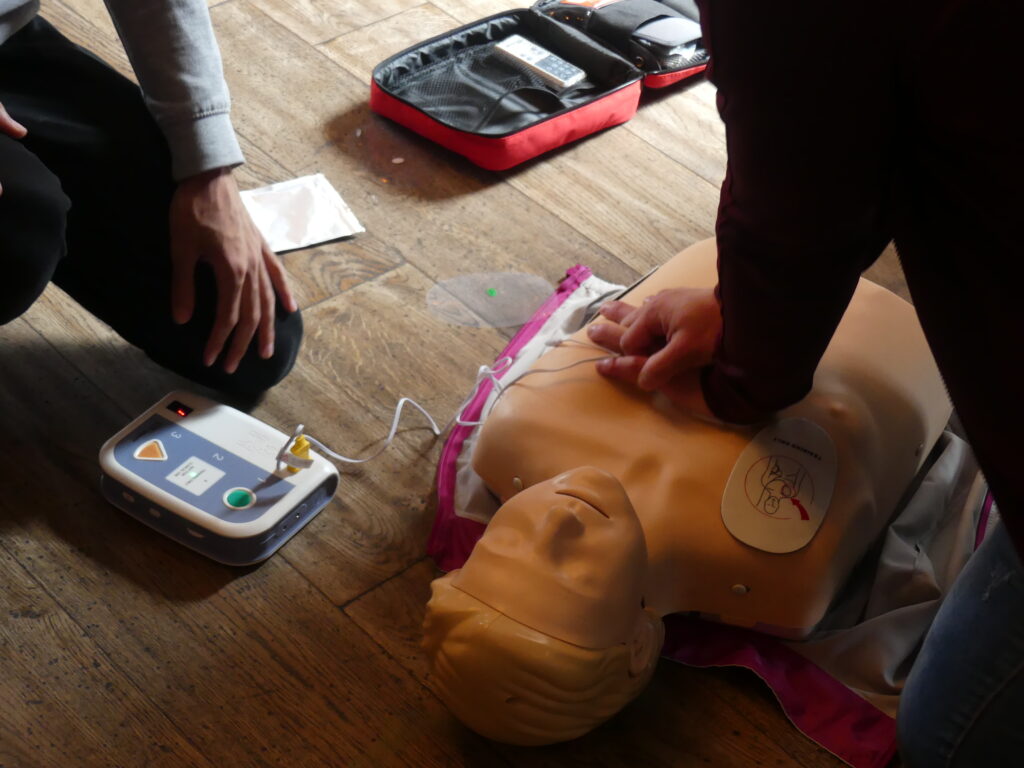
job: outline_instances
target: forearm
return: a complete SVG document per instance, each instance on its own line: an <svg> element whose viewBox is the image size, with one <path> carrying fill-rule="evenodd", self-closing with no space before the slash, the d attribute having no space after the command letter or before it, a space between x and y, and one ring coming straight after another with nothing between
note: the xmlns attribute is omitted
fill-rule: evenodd
<svg viewBox="0 0 1024 768"><path fill-rule="evenodd" d="M136 73L148 107L165 135L171 150L173 176L179 180L214 168L238 165L243 159L229 116L230 99L223 73L220 55L205 0L155 0L147 3L136 0L105 0Z"/></svg>
<svg viewBox="0 0 1024 768"><path fill-rule="evenodd" d="M701 386L709 409L719 418L730 423L755 423L802 399L812 388L814 372L855 289L859 275L859 265L840 244L823 242L816 248L796 253L790 247L771 244L740 228L724 213L719 222L719 292L722 310L722 332L711 364L702 371Z"/></svg>
<svg viewBox="0 0 1024 768"><path fill-rule="evenodd" d="M753 4L739 0L708 0L701 5L721 116L726 124L729 162L717 224L722 333L712 364L702 375L704 398L717 417L736 423L755 422L802 398L811 388L814 371L851 297L861 271L873 261L889 239L887 205L892 162L889 156L888 117L892 107L883 62L863 61L862 23L871 13L863 8L804 2Z"/></svg>

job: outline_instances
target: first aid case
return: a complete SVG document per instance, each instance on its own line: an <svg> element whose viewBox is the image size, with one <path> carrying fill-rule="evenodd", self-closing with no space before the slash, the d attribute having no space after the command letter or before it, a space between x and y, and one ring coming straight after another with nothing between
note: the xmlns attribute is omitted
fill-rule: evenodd
<svg viewBox="0 0 1024 768"><path fill-rule="evenodd" d="M628 121L636 112L643 88L663 88L702 74L710 60L701 35L698 10L693 0L540 0L530 7L500 13L458 28L403 50L382 62L372 72L370 109L491 170L503 170L599 131ZM535 67L504 54L506 48L519 37L548 54L566 71L583 71L584 77L561 78L556 82Z"/></svg>

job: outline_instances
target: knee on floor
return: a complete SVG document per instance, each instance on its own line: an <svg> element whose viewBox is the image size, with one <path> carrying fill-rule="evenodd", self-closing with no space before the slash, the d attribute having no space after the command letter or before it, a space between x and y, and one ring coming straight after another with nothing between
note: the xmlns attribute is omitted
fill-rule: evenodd
<svg viewBox="0 0 1024 768"><path fill-rule="evenodd" d="M203 383L229 394L244 397L255 397L279 383L293 368L302 342L303 328L301 312L285 314L279 314L275 327L275 345L273 357L266 359L259 357L256 343L251 344L247 353L234 374L225 374L217 363L209 369L215 380Z"/></svg>
<svg viewBox="0 0 1024 768"><path fill-rule="evenodd" d="M0 267L3 279L0 283L0 324L10 322L28 309L46 287L65 252L65 225L70 202L64 194L56 177L37 161L38 166L29 173L5 174L0 182L3 186L0 195Z"/></svg>

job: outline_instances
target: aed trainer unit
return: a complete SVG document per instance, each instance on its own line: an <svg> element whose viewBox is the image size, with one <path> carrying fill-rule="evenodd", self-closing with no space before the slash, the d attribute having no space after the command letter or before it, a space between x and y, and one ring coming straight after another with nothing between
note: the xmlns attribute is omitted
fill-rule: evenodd
<svg viewBox="0 0 1024 768"><path fill-rule="evenodd" d="M187 392L170 393L107 441L100 450L102 493L112 504L155 530L212 559L230 565L248 565L267 559L313 518L332 499L340 479L336 467L320 455L310 452L311 467L299 470L286 466L277 459L290 437L244 412Z"/></svg>

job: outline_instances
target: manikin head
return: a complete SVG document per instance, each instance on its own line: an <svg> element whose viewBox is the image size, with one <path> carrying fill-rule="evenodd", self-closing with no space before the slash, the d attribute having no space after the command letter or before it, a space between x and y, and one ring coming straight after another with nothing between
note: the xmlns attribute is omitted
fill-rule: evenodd
<svg viewBox="0 0 1024 768"><path fill-rule="evenodd" d="M524 745L546 744L579 737L616 713L642 690L653 672L664 637L661 620L642 605L647 555L642 529L623 487L612 475L591 467L573 470L516 494L497 512L463 568L434 581L424 626L424 642L442 698L456 716L475 731L495 740Z"/></svg>

